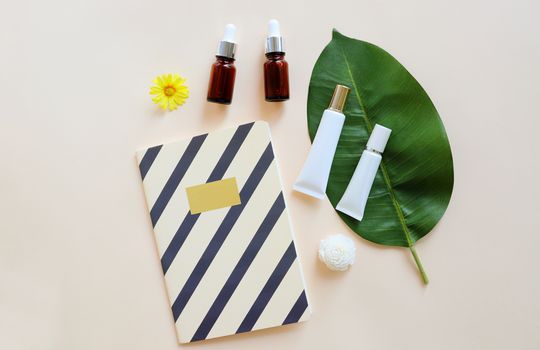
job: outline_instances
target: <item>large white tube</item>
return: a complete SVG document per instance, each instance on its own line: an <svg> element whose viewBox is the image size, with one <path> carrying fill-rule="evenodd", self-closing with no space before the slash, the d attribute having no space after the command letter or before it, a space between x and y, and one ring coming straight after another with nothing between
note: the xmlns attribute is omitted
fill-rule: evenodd
<svg viewBox="0 0 540 350"><path fill-rule="evenodd" d="M293 186L293 189L321 200L325 195L329 175L333 159L341 132L345 119L345 115L341 112L343 108L349 88L341 85L337 85L329 107L324 112L311 148L300 174Z"/></svg>
<svg viewBox="0 0 540 350"><path fill-rule="evenodd" d="M293 189L316 198L321 199L325 196L326 188L333 159L341 131L346 117L341 113L327 109L323 114L321 121L306 161L300 174L293 186Z"/></svg>
<svg viewBox="0 0 540 350"><path fill-rule="evenodd" d="M349 183L346 190L336 208L338 210L354 218L360 222L363 218L366 205L379 165L382 159L381 153L383 152L391 132L391 130L380 125L376 124L366 146L366 150L363 151L361 158Z"/></svg>

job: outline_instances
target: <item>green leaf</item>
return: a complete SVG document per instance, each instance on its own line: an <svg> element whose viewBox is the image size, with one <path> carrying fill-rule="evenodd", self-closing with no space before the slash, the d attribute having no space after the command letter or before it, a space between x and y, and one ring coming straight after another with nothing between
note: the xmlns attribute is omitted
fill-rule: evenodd
<svg viewBox="0 0 540 350"><path fill-rule="evenodd" d="M308 127L311 140L313 140L324 110L327 108L336 84L342 84L351 88L344 112L346 119L333 162L326 194L335 208L343 194L360 158L372 129L376 123L393 129L367 203L364 219L360 222L342 213L338 212L343 221L356 233L367 240L384 245L408 247L411 251L423 279L427 285L428 280L414 247L416 242L431 231L443 215L448 205L453 187L453 164L451 150L445 130L437 111L426 92L415 79L397 60L384 50L372 44L346 37L334 29L332 40L323 51L315 64L310 81L308 100Z"/></svg>

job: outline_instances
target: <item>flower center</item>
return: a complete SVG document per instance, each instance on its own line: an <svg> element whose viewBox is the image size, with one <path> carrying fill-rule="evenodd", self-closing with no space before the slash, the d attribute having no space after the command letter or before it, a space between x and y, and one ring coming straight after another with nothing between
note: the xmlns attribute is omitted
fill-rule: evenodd
<svg viewBox="0 0 540 350"><path fill-rule="evenodd" d="M175 87L169 86L164 89L164 94L169 97L173 96L176 92L176 89L174 88Z"/></svg>

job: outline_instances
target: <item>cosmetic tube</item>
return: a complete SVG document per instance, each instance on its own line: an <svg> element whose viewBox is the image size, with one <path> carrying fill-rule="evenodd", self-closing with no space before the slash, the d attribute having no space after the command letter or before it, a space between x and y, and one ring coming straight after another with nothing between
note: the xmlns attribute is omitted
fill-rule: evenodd
<svg viewBox="0 0 540 350"><path fill-rule="evenodd" d="M294 190L309 195L318 199L322 199L325 194L331 166L343 125L345 120L345 116L342 112L348 93L350 89L342 85L337 85L334 91L333 96L328 109L325 110L322 117L310 150L305 163L299 176L293 186Z"/></svg>
<svg viewBox="0 0 540 350"><path fill-rule="evenodd" d="M391 130L376 123L368 141L366 147L361 156L360 160L348 185L346 190L336 208L337 210L350 216L359 221L363 219L364 212L369 194L382 158L382 154L391 133Z"/></svg>

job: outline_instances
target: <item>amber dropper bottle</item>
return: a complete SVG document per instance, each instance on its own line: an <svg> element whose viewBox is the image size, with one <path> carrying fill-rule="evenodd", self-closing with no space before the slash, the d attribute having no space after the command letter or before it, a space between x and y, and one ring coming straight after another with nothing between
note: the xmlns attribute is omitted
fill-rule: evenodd
<svg viewBox="0 0 540 350"><path fill-rule="evenodd" d="M236 67L234 66L236 47L237 45L234 39L236 30L236 27L232 24L228 24L225 28L224 38L219 43L216 55L216 62L212 65L207 95L207 101L222 104L230 104L232 101L234 86L236 71Z"/></svg>
<svg viewBox="0 0 540 350"><path fill-rule="evenodd" d="M264 77L265 97L266 101L275 102L285 101L289 99L289 88L288 65L284 58L285 54L283 47L283 40L280 32L279 23L277 20L273 19L269 21L269 31L266 43L266 56L267 60L264 64Z"/></svg>

